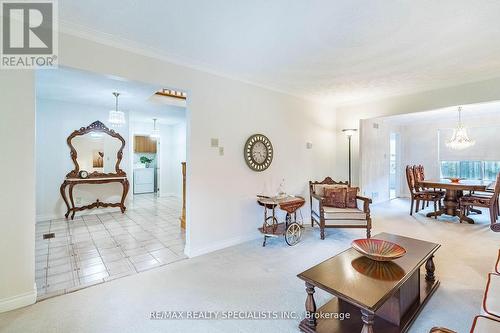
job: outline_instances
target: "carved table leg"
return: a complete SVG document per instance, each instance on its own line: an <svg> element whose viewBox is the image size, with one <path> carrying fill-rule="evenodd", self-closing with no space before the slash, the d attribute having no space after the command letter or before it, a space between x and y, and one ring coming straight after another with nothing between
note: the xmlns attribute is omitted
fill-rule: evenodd
<svg viewBox="0 0 500 333"><path fill-rule="evenodd" d="M374 313L366 311L367 310L361 310L363 326L361 332L362 333L374 333L373 327L374 321Z"/></svg>
<svg viewBox="0 0 500 333"><path fill-rule="evenodd" d="M435 281L435 274L434 276L435 266L433 261L433 257L435 256L431 256L427 261L425 266L426 270L426 275L425 277L426 281L433 282Z"/></svg>
<svg viewBox="0 0 500 333"><path fill-rule="evenodd" d="M120 205L121 212L124 213L126 209L125 205L124 204L125 200L129 190L129 183L127 179L123 179L125 180L122 183L123 187L123 191L121 200Z"/></svg>
<svg viewBox="0 0 500 333"><path fill-rule="evenodd" d="M67 208L67 212L65 213L65 217L68 218L70 212L70 208L68 200L66 194L66 190L67 182L65 181L61 184L60 191L61 195L65 204Z"/></svg>
<svg viewBox="0 0 500 333"><path fill-rule="evenodd" d="M313 295L315 291L313 285L307 282L305 283L306 287L307 296L305 304L306 311L308 318L307 322L307 326L312 329L315 330L316 326L316 304Z"/></svg>
<svg viewBox="0 0 500 333"><path fill-rule="evenodd" d="M72 210L71 220L73 220L76 212L75 207L73 195L73 189L75 185L76 184L71 183L69 186L69 196L71 204L71 212Z"/></svg>

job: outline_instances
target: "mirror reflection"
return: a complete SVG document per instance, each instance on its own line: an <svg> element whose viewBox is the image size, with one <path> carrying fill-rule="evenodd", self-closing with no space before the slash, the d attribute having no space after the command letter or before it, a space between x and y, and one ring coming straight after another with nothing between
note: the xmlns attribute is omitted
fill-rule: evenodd
<svg viewBox="0 0 500 333"><path fill-rule="evenodd" d="M351 262L352 267L358 272L364 275L377 280L388 281L396 281L404 277L405 273L402 267L397 264L393 262L378 262L363 256L361 256Z"/></svg>
<svg viewBox="0 0 500 333"><path fill-rule="evenodd" d="M72 140L72 144L77 153L77 162L79 166L79 170L84 170L90 173L96 172L101 173L116 173L116 165L118 158L118 153L122 144L119 139L102 132L91 132L83 135L75 136Z"/></svg>

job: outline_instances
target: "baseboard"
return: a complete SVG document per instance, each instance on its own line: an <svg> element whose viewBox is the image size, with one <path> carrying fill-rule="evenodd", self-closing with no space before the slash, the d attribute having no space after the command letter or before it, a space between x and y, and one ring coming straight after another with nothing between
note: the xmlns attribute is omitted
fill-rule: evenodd
<svg viewBox="0 0 500 333"><path fill-rule="evenodd" d="M174 197L181 198L181 195L177 193L170 192L166 193L162 193L160 190L160 197Z"/></svg>
<svg viewBox="0 0 500 333"><path fill-rule="evenodd" d="M50 215L46 214L48 215L36 215L36 222L43 222L47 221L52 220L63 218L64 218L64 214L60 215L62 216L56 215Z"/></svg>
<svg viewBox="0 0 500 333"><path fill-rule="evenodd" d="M224 240L204 247L195 249L187 249L186 254L189 258L195 257L226 248L232 246L257 239L262 236L258 234L253 234L245 236L236 237Z"/></svg>
<svg viewBox="0 0 500 333"><path fill-rule="evenodd" d="M35 283L32 291L10 297L4 299L0 299L0 313L9 311L30 305L35 303L37 298L37 290Z"/></svg>
<svg viewBox="0 0 500 333"><path fill-rule="evenodd" d="M106 208L95 208L91 210L86 210L81 212L77 212L75 216L96 215L96 214L111 213L120 212L120 209L117 207L108 207ZM46 214L36 215L35 220L37 222L42 222L52 220L56 220L63 219L65 218L64 213L59 214L61 215L55 214ZM68 219L69 222L72 219Z"/></svg>

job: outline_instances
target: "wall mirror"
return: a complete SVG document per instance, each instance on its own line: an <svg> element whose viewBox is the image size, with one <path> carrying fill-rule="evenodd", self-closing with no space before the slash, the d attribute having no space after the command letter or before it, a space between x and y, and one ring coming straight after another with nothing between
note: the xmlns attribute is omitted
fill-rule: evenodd
<svg viewBox="0 0 500 333"><path fill-rule="evenodd" d="M125 141L120 134L108 128L98 120L87 126L74 131L66 140L71 151L70 155L75 166L74 170L67 174L67 178L78 178L80 171L84 171L88 172L88 178L117 177L125 177L126 173L119 167L123 156L123 150L125 146Z"/></svg>

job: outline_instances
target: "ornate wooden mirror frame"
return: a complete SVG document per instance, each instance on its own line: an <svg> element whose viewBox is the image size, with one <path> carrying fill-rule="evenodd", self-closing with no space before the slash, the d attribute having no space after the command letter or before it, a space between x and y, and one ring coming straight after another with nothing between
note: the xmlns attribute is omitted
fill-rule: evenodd
<svg viewBox="0 0 500 333"><path fill-rule="evenodd" d="M82 127L78 130L73 131L67 139L67 143L71 150L70 155L75 166L74 170L73 170L66 175L66 178L78 178L79 176L80 169L79 165L77 161L77 152L75 148L72 144L72 139L78 136L81 136L93 132L101 132L107 134L112 137L119 139L121 142L121 146L117 153L117 161L115 167L115 173L104 173L95 171L89 174L88 178L120 177L126 177L126 173L120 168L120 164L123 156L123 150L125 146L125 141L121 135L113 130L106 127L101 121L96 121L86 127Z"/></svg>

